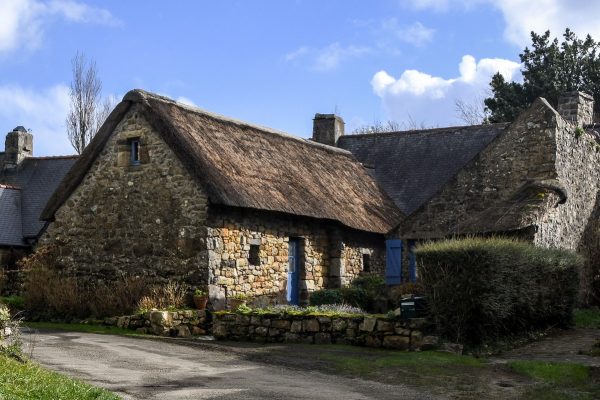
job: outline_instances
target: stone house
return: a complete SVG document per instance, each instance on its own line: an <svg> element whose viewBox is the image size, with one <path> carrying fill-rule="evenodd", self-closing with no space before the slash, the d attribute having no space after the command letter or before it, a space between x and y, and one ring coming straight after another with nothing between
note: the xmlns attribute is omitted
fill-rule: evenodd
<svg viewBox="0 0 600 400"><path fill-rule="evenodd" d="M593 282L598 281L600 267L598 258L600 247L599 223L600 207L600 134L592 119L594 98L584 93L574 92L562 95L556 110L543 98L538 99L512 123L340 137L336 145L352 152L369 170L407 217L387 235L396 246L393 260L404 266L403 280L414 279L416 274L414 255L411 251L416 241L468 235L506 235L519 237L540 246L564 248L582 253L588 260L586 270L580 275L582 302L598 301L594 294ZM408 250L401 254L402 247Z"/></svg>
<svg viewBox="0 0 600 400"><path fill-rule="evenodd" d="M7 279L2 281L9 287L0 288L0 292L4 291L11 293L18 291L18 282L11 278L17 275L15 271L15 262L28 252L36 242L45 225L39 218L42 211L50 197L75 161L76 156L54 157L33 157L33 135L21 126L19 126L7 134L5 142L5 151L0 153L0 275L8 275Z"/></svg>
<svg viewBox="0 0 600 400"><path fill-rule="evenodd" d="M562 95L556 108L540 98L512 124L494 124L359 135L344 135L344 120L332 114L316 114L311 141L188 107L138 89L127 94L53 195L41 217L50 223L40 242L58 245L62 268L92 279L118 279L123 275L144 275L158 280L177 279L198 286L208 286L213 302L236 293L273 297L293 303L304 302L312 290L346 284L365 270L385 276L389 285L418 278L413 248L418 241L468 235L506 235L520 237L537 245L559 247L579 251L588 257L588 269L581 274L583 301L593 300L592 284L600 267L595 262L600 243L598 234L600 137L592 120L593 99L579 92Z"/></svg>
<svg viewBox="0 0 600 400"><path fill-rule="evenodd" d="M219 306L225 297L241 293L256 297L264 296L295 304L306 301L311 290L343 285L363 271L383 274L385 267L385 235L402 221L403 215L364 167L347 151L213 114L140 90L128 92L62 182L42 213L42 219L50 222L39 243L55 245L59 252L59 267L68 272L94 280L117 280L126 275L143 276L158 282L173 279L193 286L208 287L213 305ZM325 137L343 129L343 122L334 116L323 115L315 119L315 134Z"/></svg>

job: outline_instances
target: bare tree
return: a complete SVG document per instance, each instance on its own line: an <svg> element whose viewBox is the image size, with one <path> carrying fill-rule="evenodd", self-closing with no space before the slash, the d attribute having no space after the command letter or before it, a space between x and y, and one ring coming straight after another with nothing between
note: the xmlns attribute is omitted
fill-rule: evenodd
<svg viewBox="0 0 600 400"><path fill-rule="evenodd" d="M477 96L472 102L467 102L461 99L455 99L455 106L456 114L457 118L461 120L468 125L476 125L488 123L488 116L485 111L485 107L484 105L483 98Z"/></svg>
<svg viewBox="0 0 600 400"><path fill-rule="evenodd" d="M375 120L372 124L360 126L354 130L351 134L366 134L381 133L414 130L423 130L432 128L432 126L427 126L424 122L418 123L409 113L406 121L400 122L389 120L385 122Z"/></svg>
<svg viewBox="0 0 600 400"><path fill-rule="evenodd" d="M98 129L104 122L109 113L112 108L111 100L107 98L102 103L101 96L102 84L97 75L97 70L95 61L92 58L89 62L84 54L78 52L72 60L72 81L70 87L70 99L71 101L69 113L66 119L67 134L72 145L79 155L80 155L96 133Z"/></svg>

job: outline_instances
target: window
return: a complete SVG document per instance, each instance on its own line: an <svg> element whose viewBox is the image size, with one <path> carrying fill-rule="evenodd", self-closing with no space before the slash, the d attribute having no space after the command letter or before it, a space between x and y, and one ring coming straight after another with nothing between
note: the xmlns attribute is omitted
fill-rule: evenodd
<svg viewBox="0 0 600 400"><path fill-rule="evenodd" d="M371 272L370 258L370 254L363 254L362 257L362 261L363 271L366 272Z"/></svg>
<svg viewBox="0 0 600 400"><path fill-rule="evenodd" d="M140 142L139 138L134 138L136 139L132 139L129 141L130 149L130 161L131 165L139 165L140 163Z"/></svg>
<svg viewBox="0 0 600 400"><path fill-rule="evenodd" d="M248 259L250 265L252 265L256 266L260 265L260 246L256 244L251 244L250 247Z"/></svg>

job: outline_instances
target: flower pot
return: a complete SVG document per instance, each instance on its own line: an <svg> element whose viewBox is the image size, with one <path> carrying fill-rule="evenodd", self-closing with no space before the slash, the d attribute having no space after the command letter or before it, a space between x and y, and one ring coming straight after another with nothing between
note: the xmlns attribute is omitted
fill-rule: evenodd
<svg viewBox="0 0 600 400"><path fill-rule="evenodd" d="M232 310L237 310L241 305L245 305L246 304L246 300L242 299L238 299L230 298L229 300L228 298L229 308Z"/></svg>
<svg viewBox="0 0 600 400"><path fill-rule="evenodd" d="M202 310L203 310L206 308L208 301L208 296L204 295L205 296L193 296L193 300L195 305L197 309Z"/></svg>

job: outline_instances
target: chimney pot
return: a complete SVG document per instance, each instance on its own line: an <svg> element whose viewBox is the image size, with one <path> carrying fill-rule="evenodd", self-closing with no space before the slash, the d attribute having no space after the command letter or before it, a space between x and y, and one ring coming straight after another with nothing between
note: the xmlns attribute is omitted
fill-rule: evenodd
<svg viewBox="0 0 600 400"><path fill-rule="evenodd" d="M313 133L312 140L324 144L332 146L336 146L339 138L344 135L344 122L342 118L334 114L322 114L316 113L313 122Z"/></svg>
<svg viewBox="0 0 600 400"><path fill-rule="evenodd" d="M594 100L592 96L586 93L577 91L570 92L564 93L559 96L557 111L564 119L578 126L585 126L593 123Z"/></svg>

